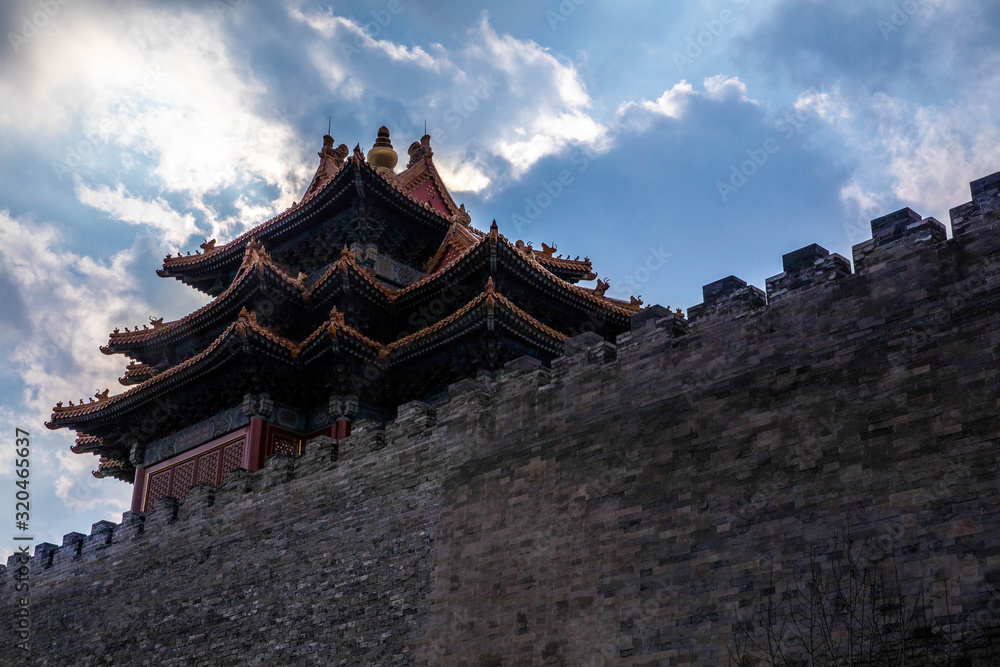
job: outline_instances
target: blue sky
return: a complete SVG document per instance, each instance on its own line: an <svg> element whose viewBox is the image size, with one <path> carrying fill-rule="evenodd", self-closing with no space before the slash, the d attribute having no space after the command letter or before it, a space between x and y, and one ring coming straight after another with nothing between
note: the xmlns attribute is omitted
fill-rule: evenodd
<svg viewBox="0 0 1000 667"><path fill-rule="evenodd" d="M8 441L0 472L13 526L13 433L16 426L32 433L32 523L35 540L54 542L101 519L119 520L129 501L130 485L90 477L97 458L69 453L74 434L43 429L52 405L117 385L127 360L98 352L112 329L143 322L151 315L173 320L205 303L203 295L154 274L166 253L193 250L207 237L226 241L300 199L313 172L329 116L335 141L368 149L385 123L401 156L427 124L439 169L480 230L496 218L503 234L589 258L614 295L686 309L701 301L701 286L732 273L758 286L781 269L781 255L814 242L850 258L850 246L869 237L868 220L906 205L946 223L948 209L968 200L968 181L1000 170L1000 3L965 0L854 1L814 0L703 0L698 2L553 0L525 3L379 1L373 2L99 2L23 0L0 6L0 324L0 423Z"/></svg>

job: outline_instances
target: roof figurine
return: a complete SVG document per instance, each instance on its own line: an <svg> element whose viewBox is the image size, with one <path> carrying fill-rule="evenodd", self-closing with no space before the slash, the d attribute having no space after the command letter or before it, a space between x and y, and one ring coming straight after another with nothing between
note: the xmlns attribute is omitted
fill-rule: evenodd
<svg viewBox="0 0 1000 667"><path fill-rule="evenodd" d="M149 317L150 326L115 328L101 352L129 356L121 393L97 392L94 400L56 404L47 427L75 429L79 437L73 451L101 456L97 475L136 482L133 510L147 511L164 493L183 498L191 481L189 449L204 453L216 437L240 452L207 456L204 471L198 462L197 479L220 481L231 465L259 467L278 443L323 434L340 439L351 431L343 415L328 412L330 403L357 405L350 418L390 419L399 405L441 393L449 384L485 372L498 372L508 360L527 354L547 363L561 353L569 333L600 322L597 333L610 340L630 328L630 318L642 303L606 297L607 281L592 289L575 284L597 277L589 261L555 256L556 245L510 242L493 219L487 233L474 228L468 211L454 202L434 164L429 134L409 146L407 167L398 173L388 128L382 127L368 156L324 136L318 169L300 203L227 243L205 240L198 254L167 256L158 275L175 278L212 296L210 303L175 321Z"/></svg>

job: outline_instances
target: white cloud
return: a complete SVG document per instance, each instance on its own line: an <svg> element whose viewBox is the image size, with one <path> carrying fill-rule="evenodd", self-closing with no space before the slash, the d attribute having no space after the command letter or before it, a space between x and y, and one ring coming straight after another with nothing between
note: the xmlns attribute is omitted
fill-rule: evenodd
<svg viewBox="0 0 1000 667"><path fill-rule="evenodd" d="M435 164L448 189L454 193L468 192L477 193L484 191L491 184L491 177L479 166L467 161L460 162L456 165L440 160Z"/></svg>
<svg viewBox="0 0 1000 667"><path fill-rule="evenodd" d="M794 103L794 108L816 114L821 118L827 120L848 119L852 118L852 112L841 94L838 87L831 92L821 92L812 90L801 94Z"/></svg>
<svg viewBox="0 0 1000 667"><path fill-rule="evenodd" d="M484 192L499 177L518 178L540 160L573 146L602 147L609 130L589 113L592 101L580 74L572 63L561 60L536 42L496 32L485 13L450 52L435 44L431 54L418 47L378 39L374 23L366 26L328 12L310 12L294 6L289 9L290 16L310 26L326 39L310 48L311 59L320 71L333 73L325 79L330 90L354 100L362 99L363 82L380 81L378 90L365 90L365 94L381 100L388 98L412 109L414 118L429 120L431 132L439 142L460 129L463 157L469 149L469 137L488 137L472 148L472 163L484 164L499 156L508 164L508 174L498 174L476 167L450 170L459 179L457 190ZM386 68L401 64L413 66L401 69L396 81L386 81ZM457 156L442 152L438 143L439 159L457 161Z"/></svg>
<svg viewBox="0 0 1000 667"><path fill-rule="evenodd" d="M665 91L655 100L628 101L619 105L616 114L616 121L619 125L626 126L638 131L646 131L655 117L662 117L678 121L684 117L692 101L699 98L718 103L735 102L739 103L760 104L757 100L748 97L746 85L737 77L730 77L720 74L703 80L703 91L696 90L688 81L683 79Z"/></svg>
<svg viewBox="0 0 1000 667"><path fill-rule="evenodd" d="M883 136L884 146L892 158L887 171L894 178L893 193L902 201L935 215L943 215L950 208L969 200L968 182L1000 170L1000 129L992 120L990 111L977 104L942 108L924 107L915 109L911 124L902 131L888 131Z"/></svg>
<svg viewBox="0 0 1000 667"><path fill-rule="evenodd" d="M64 140L50 142L67 148L54 158L67 170L74 170L80 160L89 171L139 168L147 182L131 186L128 194L121 189L77 188L77 193L109 213L122 212L131 223L139 213L152 215L165 243L180 243L179 234L195 229L188 221L191 215L202 216L210 236L225 238L261 221L214 215L216 210L233 205L220 199L224 187L258 185L273 195L259 195L254 203L272 215L300 197L311 173L310 148L299 143L288 117L269 100L268 92L243 62L234 58L228 49L223 17L211 12L199 14L135 5L113 12L72 13L60 18L71 26L56 39L35 40L21 52L19 68L0 71L0 92L5 100L4 122L20 132L64 136ZM140 185L155 193L176 193L189 200L190 210L167 211L162 201L140 191Z"/></svg>
<svg viewBox="0 0 1000 667"><path fill-rule="evenodd" d="M974 93L964 94L943 102L917 103L901 97L858 89L849 100L837 92L829 103L816 94L800 99L801 104L819 113L856 162L853 175L842 192L842 200L875 216L885 214L892 202L880 200L878 210L873 209L870 193L892 193L901 205L909 206L926 216L934 216L948 225L948 210L969 200L969 182L1000 169L1000 128L993 115L1000 101L997 85L986 83ZM845 111L840 108L850 108L850 116Z"/></svg>
<svg viewBox="0 0 1000 667"><path fill-rule="evenodd" d="M5 373L17 379L22 401L0 413L0 421L9 422L11 426L37 425L48 419L55 402L84 398L103 388L121 391L116 379L123 373L124 358L101 355L98 348L107 341L107 333L117 326L136 321L150 310L133 277L141 243L101 261L63 249L60 235L55 227L15 218L6 211L0 211L0 273L15 286L27 319L13 336L13 343L2 361ZM73 513L96 511L105 519L127 508L131 487L111 480L96 480L89 474L97 465L96 457L74 455L68 450L75 436L69 431L39 432L33 428L36 445L32 450L34 475L33 482L43 489L51 485L62 507L54 507L44 494L38 494L39 508L33 515L53 523L68 510ZM32 523L41 531L41 521Z"/></svg>
<svg viewBox="0 0 1000 667"><path fill-rule="evenodd" d="M714 101L723 102L732 101L747 102L758 105L758 101L752 99L747 96L747 91L746 84L737 77L727 77L724 75L720 74L715 76L704 79L703 84L708 98Z"/></svg>
<svg viewBox="0 0 1000 667"><path fill-rule="evenodd" d="M133 224L146 225L158 231L164 241L176 247L182 244L197 231L194 217L190 214L180 214L172 208L161 198L151 199L130 196L120 182L114 190L105 185L89 188L78 181L76 187L77 198L83 203L106 213L121 221Z"/></svg>
<svg viewBox="0 0 1000 667"><path fill-rule="evenodd" d="M635 112L645 112L674 119L680 118L686 110L689 101L696 93L691 85L686 80L682 80L666 91L655 101L644 100L639 102L629 101L619 106L617 114L620 119Z"/></svg>
<svg viewBox="0 0 1000 667"><path fill-rule="evenodd" d="M293 5L289 7L289 14L295 19L306 24L326 37L339 39L336 45L342 55L349 58L365 49L372 49L382 52L391 60L400 63L411 63L428 70L439 71L452 68L451 64L446 56L438 57L432 56L419 46L409 47L386 40L376 39L375 35L382 30L381 24L376 21L364 26L348 18L334 15L331 11L304 13L302 9Z"/></svg>

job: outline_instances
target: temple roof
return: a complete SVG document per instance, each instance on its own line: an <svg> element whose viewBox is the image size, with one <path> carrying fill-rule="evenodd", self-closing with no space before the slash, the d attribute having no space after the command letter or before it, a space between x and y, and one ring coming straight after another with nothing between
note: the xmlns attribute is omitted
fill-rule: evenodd
<svg viewBox="0 0 1000 667"><path fill-rule="evenodd" d="M481 293L454 313L431 326L388 344L376 342L345 322L342 314L334 309L326 321L300 343L270 332L259 325L255 314L246 310L202 352L161 373L155 375L120 394L109 396L107 390L85 404L63 406L61 402L53 409L52 418L45 425L51 429L67 426L88 430L88 424L104 421L139 409L165 390L198 379L218 365L238 354L257 353L290 366L298 366L313 361L326 340L336 340L340 352L377 365L384 370L388 370L429 349L434 343L476 327L501 325L508 333L543 346L553 356L558 354L567 336L543 324L496 291L491 277ZM81 441L96 445L100 440L94 438Z"/></svg>
<svg viewBox="0 0 1000 667"><path fill-rule="evenodd" d="M247 245L243 262L232 284L210 303L179 320L166 323L155 319L151 329L111 333L108 345L100 349L107 354L122 352L135 356L146 350L181 340L196 331L231 320L261 281L280 288L305 304L348 280L373 302L387 308L399 301L411 301L423 293L433 293L450 280L456 280L472 266L487 266L490 257L501 257L501 267L507 266L511 259L521 259L521 272L527 271L539 285L558 298L579 308L597 309L616 315L624 321L640 308L640 302L626 302L599 295L594 290L567 283L547 269L536 252L512 243L493 226L489 234L478 235L465 226L453 223L438 252L430 261L432 267L424 277L401 289L391 289L375 279L370 270L359 265L354 255L345 248L338 260L333 263L307 288L303 275L293 278L273 262L267 252L256 242ZM123 382L141 373L151 375L158 370L135 367L122 378Z"/></svg>
<svg viewBox="0 0 1000 667"><path fill-rule="evenodd" d="M331 138L320 154L321 162L302 202L294 204L283 212L248 231L227 244L217 245L214 239L201 245L204 252L183 256L167 256L157 275L180 278L238 262L247 244L255 240L270 244L295 230L321 221L320 210L335 200L350 196L359 189L366 187L395 208L428 226L444 232L455 222L468 225L470 219L463 207L456 207L434 168L429 155L421 158L418 164L403 172L407 177L406 181L384 169L378 169L368 164L358 148L341 164L341 151L326 148L333 143ZM434 186L413 186L419 178ZM404 183L414 187L408 192Z"/></svg>
<svg viewBox="0 0 1000 667"><path fill-rule="evenodd" d="M409 159L406 169L398 175L398 187L405 193L416 200L429 204L434 210L467 225L471 221L463 206L457 206L445 186L432 160L433 152L430 146L430 135L424 135L419 142L414 142L408 149Z"/></svg>
<svg viewBox="0 0 1000 667"><path fill-rule="evenodd" d="M226 290L206 305L181 319L166 323L150 318L152 327L121 332L117 329L110 335L108 345L101 348L102 353L109 354L121 352L128 354L177 341L197 330L232 318L246 303L250 295L263 284L278 288L288 294L302 298L306 292L303 274L293 278L283 268L274 263L262 245L257 242L247 243L243 260L234 280Z"/></svg>
<svg viewBox="0 0 1000 667"><path fill-rule="evenodd" d="M112 397L107 389L76 405L56 404L48 428L72 427L80 434L72 451L102 456L95 476L130 479L134 472L129 453L141 438L145 443L227 410L247 392L274 391L298 410L310 412L327 403L330 395L356 391L374 415L390 415L400 403L429 396L457 380L500 367L506 361L528 353L546 363L561 354L568 335L585 328L610 338L630 328L630 316L641 308L640 300L623 301L605 296L606 281L591 289L574 283L597 278L589 259L562 257L547 243L539 250L501 235L495 220L486 233L473 227L464 206L456 205L436 169L428 134L410 146L407 167L396 174L397 157L384 127L368 156L324 136L319 165L300 202L225 244L207 240L196 255L168 257L158 275L177 278L214 296L211 302L172 323L150 317L150 326L111 333L102 353L123 353L133 358L119 382L128 389ZM175 408L148 430L149 415L165 400ZM355 383L355 376L375 369L377 380Z"/></svg>
<svg viewBox="0 0 1000 667"><path fill-rule="evenodd" d="M141 363L130 363L126 368L125 374L118 379L120 384L124 386L128 386L140 383L148 379L159 372L157 369L147 364Z"/></svg>

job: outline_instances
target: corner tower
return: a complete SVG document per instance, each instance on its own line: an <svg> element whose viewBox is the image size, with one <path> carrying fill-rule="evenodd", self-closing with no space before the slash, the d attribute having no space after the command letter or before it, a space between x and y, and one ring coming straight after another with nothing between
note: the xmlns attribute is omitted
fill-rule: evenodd
<svg viewBox="0 0 1000 667"><path fill-rule="evenodd" d="M73 452L99 455L97 475L134 482L132 510L145 512L166 495L183 499L194 484L219 484L231 469L257 470L274 453L300 454L307 439L325 434L336 441L349 435L351 422L361 416L381 420L391 417L403 402L431 398L458 380L496 372L512 358L529 354L545 363L562 353L566 337L591 330L611 340L628 329L642 302L616 300L574 283L596 277L588 260L562 258L544 244L541 251L503 237L494 221L487 232L474 228L464 206L456 206L434 165L429 135L410 145L406 169L394 172L397 157L384 126L368 156L324 136L319 166L301 201L226 244L206 241L194 255L166 256L159 276L175 278L213 297L208 305L172 323L150 318L150 325L111 332L104 354L123 354L131 359L120 382L129 388L113 397L106 389L87 401L55 405L48 428L71 428L79 434Z"/></svg>

